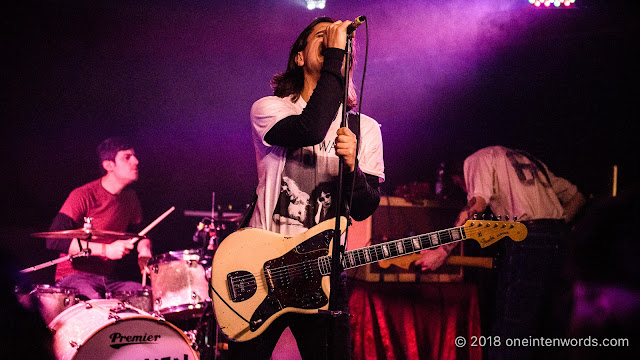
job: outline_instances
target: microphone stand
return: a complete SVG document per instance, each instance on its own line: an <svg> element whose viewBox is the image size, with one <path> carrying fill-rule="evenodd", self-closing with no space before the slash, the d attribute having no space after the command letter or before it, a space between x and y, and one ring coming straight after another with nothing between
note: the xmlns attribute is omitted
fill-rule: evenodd
<svg viewBox="0 0 640 360"><path fill-rule="evenodd" d="M341 156L339 160L338 180L336 217L333 237L330 282L330 290L329 310L336 311L335 291L339 286L340 275L343 270L341 261L344 248L341 243L341 231L340 227L341 223L342 194L343 190L344 166L344 160ZM341 127L348 127L347 115L347 108L349 92L349 76L351 64L352 41L352 37L348 34L347 39L344 70L345 74L345 84L344 97L342 107L342 112ZM347 220L349 216L349 209L346 209Z"/></svg>
<svg viewBox="0 0 640 360"><path fill-rule="evenodd" d="M342 259L345 248L341 243L341 216L344 170L344 159L340 156L339 161L338 178L336 214L331 256L330 292L329 301L328 312L332 320L332 329L333 349L334 353L332 358L350 358L350 353L340 354L335 351L348 351L348 344L341 344L345 340L336 330L342 328L341 323L339 318L343 316L349 316L348 312L343 311L338 307L340 302L337 300L338 292L343 296L347 296L340 290L340 277L343 270ZM345 82L342 109L341 127L348 127L348 118L347 107L349 96L349 87L350 81L349 77L351 65L352 41L352 35L347 35L346 51L344 64L344 78ZM349 210L347 206L345 217L349 219ZM347 326L346 331L350 331Z"/></svg>

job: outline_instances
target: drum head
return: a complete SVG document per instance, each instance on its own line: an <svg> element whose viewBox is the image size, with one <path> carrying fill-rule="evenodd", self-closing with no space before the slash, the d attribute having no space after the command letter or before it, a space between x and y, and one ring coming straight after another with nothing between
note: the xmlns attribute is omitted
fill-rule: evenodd
<svg viewBox="0 0 640 360"><path fill-rule="evenodd" d="M53 320L50 326L54 332L54 351L57 359L76 359L80 360L93 359L117 359L121 360L138 359L172 359L189 360L198 359L197 353L192 349L189 341L183 332L172 324L147 315L143 315L139 310L115 300L103 299L82 302L68 309Z"/></svg>

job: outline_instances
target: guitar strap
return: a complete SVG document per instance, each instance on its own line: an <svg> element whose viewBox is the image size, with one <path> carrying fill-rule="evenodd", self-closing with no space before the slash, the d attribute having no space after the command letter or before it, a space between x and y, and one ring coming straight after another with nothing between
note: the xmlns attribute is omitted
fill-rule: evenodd
<svg viewBox="0 0 640 360"><path fill-rule="evenodd" d="M257 201L258 198L257 193L257 188L255 188L249 205L245 211L239 223L238 228L240 229L248 226L248 223L250 220L254 211Z"/></svg>

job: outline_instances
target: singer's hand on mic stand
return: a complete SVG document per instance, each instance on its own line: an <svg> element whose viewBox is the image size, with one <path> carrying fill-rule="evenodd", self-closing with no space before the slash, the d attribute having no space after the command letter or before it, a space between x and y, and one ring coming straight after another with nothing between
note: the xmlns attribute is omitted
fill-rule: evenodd
<svg viewBox="0 0 640 360"><path fill-rule="evenodd" d="M330 48L336 48L344 50L346 49L347 33L347 27L353 22L346 20L348 21L337 21L327 26L325 30L324 37L324 43L325 47Z"/></svg>

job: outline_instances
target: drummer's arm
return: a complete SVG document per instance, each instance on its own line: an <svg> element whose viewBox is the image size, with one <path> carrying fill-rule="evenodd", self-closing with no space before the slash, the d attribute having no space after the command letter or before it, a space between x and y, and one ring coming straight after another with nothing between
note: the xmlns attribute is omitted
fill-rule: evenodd
<svg viewBox="0 0 640 360"><path fill-rule="evenodd" d="M70 239L66 239L46 238L46 246L48 249L57 251L61 253L74 254L79 251L78 247L77 242ZM49 231L57 231L70 230L75 229L81 227L77 222L67 215L63 213L58 213L54 219L50 227ZM75 248L70 247L75 244Z"/></svg>

